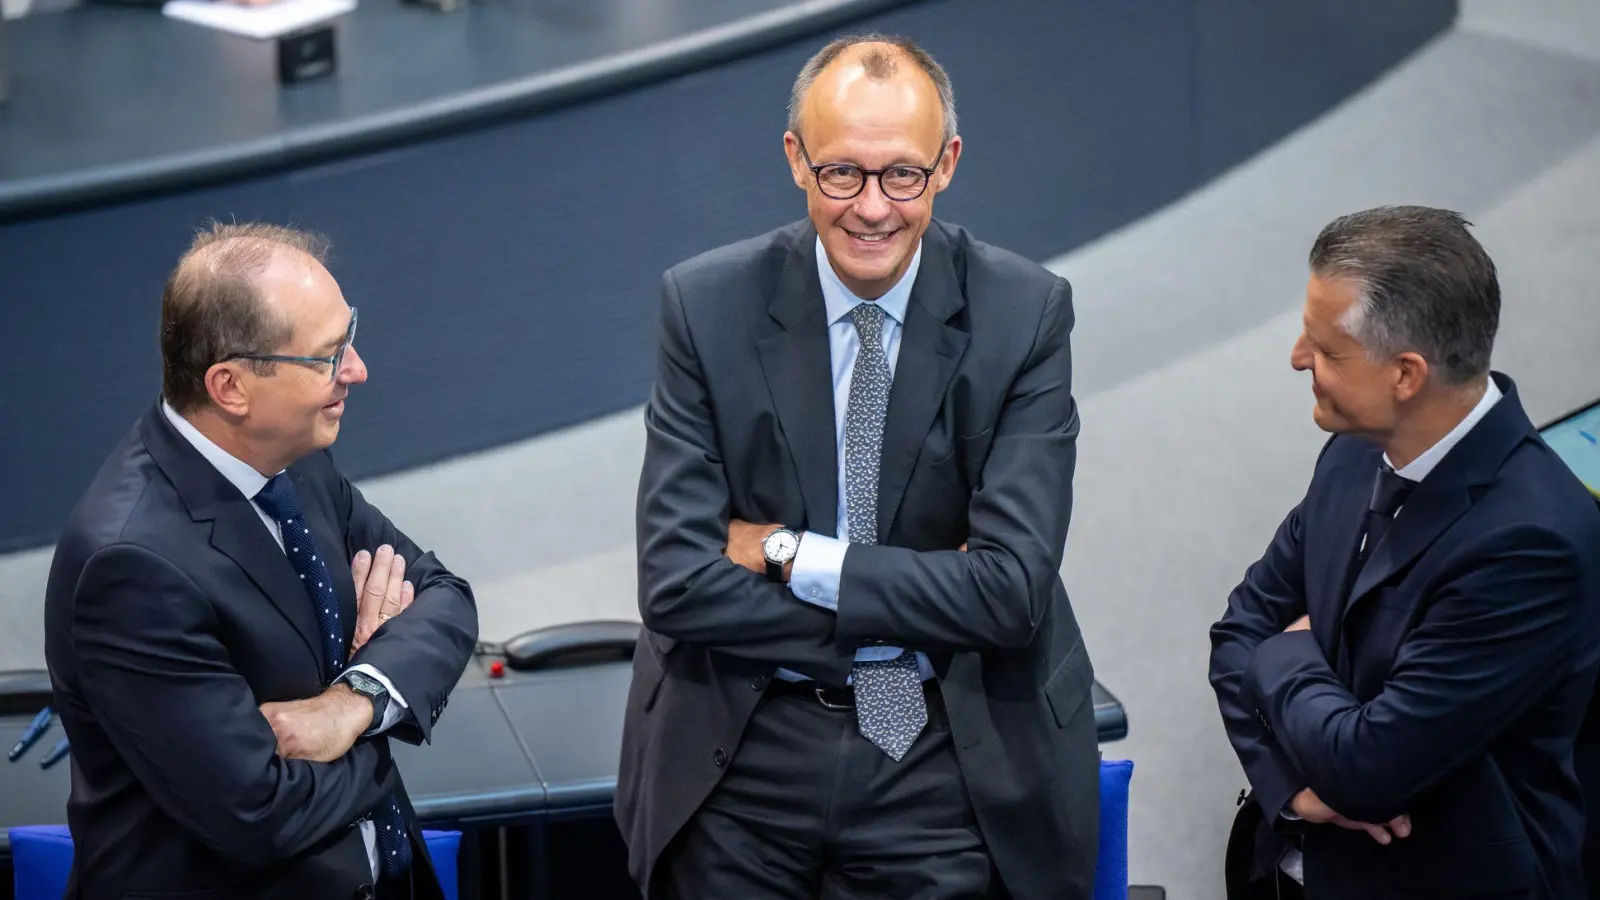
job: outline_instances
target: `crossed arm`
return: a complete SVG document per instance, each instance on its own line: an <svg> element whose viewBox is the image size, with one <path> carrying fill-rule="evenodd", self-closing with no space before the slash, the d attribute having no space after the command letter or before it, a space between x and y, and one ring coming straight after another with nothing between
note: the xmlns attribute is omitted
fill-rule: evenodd
<svg viewBox="0 0 1600 900"><path fill-rule="evenodd" d="M131 545L114 545L98 551L85 564L74 595L73 626L76 670L97 724L162 811L221 856L246 869L267 867L292 857L371 811L387 795L391 764L386 740L360 740L373 724L373 705L341 682L306 700L257 705L253 690L235 668L213 603L180 568L149 550ZM390 733L427 735L442 697L460 676L476 638L476 614L468 587L408 540L346 483L342 499L350 542L379 548L377 553L358 553L353 565L359 611L352 667L365 662L392 678L396 691L412 699L412 711Z"/></svg>
<svg viewBox="0 0 1600 900"><path fill-rule="evenodd" d="M1576 548L1558 532L1535 526L1517 526L1479 535L1455 552L1417 625L1407 634L1383 688L1365 703L1356 698L1332 669L1306 622L1301 515L1298 507L1285 519L1267 552L1230 596L1227 614L1212 628L1211 676L1228 735L1267 816L1291 811L1310 819L1376 829L1361 822L1410 827L1403 817L1419 796L1465 762L1482 755L1506 723L1527 710L1570 662L1580 590Z"/></svg>
<svg viewBox="0 0 1600 900"><path fill-rule="evenodd" d="M391 763L385 743L360 741L324 763L279 756L279 740L258 707L252 690L235 668L212 603L180 569L151 551L133 545L114 545L98 551L86 562L75 593L73 628L76 668L84 698L103 733L159 808L196 839L243 869L267 868L301 853L336 830L365 815L382 800ZM370 720L371 704L345 688L329 702L343 719L361 706Z"/></svg>
<svg viewBox="0 0 1600 900"><path fill-rule="evenodd" d="M726 470L713 416L713 403L674 283L669 276L664 290L660 354L655 387L646 411L646 458L639 490L638 523L641 613L647 628L678 640L712 646L725 653L786 666L818 679L842 681L857 647L875 641L922 650L979 650L1027 645L1054 598L1069 518L1078 418L1071 392L1069 336L1072 324L1070 288L1059 280L1043 307L1032 348L1009 389L979 484L969 500L969 550L916 551L892 546L850 545L844 560L838 613L796 600L786 585L767 581L756 561L761 528L745 532L731 514Z"/></svg>

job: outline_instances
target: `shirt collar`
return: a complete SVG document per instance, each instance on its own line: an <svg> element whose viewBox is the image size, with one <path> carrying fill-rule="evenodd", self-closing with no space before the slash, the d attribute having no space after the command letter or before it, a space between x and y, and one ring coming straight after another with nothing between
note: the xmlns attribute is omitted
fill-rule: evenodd
<svg viewBox="0 0 1600 900"><path fill-rule="evenodd" d="M819 235L816 241L816 252L818 272L829 325L836 323L846 316L858 305L866 301L854 295L844 284L832 267ZM920 240L908 269L892 288L875 302L893 320L903 325L912 289L919 269L922 244Z"/></svg>
<svg viewBox="0 0 1600 900"><path fill-rule="evenodd" d="M227 480L235 486L245 498L252 499L264 488L269 479L251 466L228 453L208 438L163 399L161 406L162 412L177 431Z"/></svg>
<svg viewBox="0 0 1600 900"><path fill-rule="evenodd" d="M1502 392L1490 376L1485 392L1476 405L1458 425L1439 441L1403 468L1396 470L1396 474L1405 479L1415 482L1421 482L1489 411L1502 396ZM1392 463L1386 452L1383 457L1384 463L1392 467Z"/></svg>

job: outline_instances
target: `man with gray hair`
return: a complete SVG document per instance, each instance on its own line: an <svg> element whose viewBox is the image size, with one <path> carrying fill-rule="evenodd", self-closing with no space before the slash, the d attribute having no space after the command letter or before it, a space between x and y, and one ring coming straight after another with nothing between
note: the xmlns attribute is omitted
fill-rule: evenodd
<svg viewBox="0 0 1600 900"><path fill-rule="evenodd" d="M1311 373L1317 425L1334 434L1321 451L1309 488L1229 599L1226 614L1212 629L1211 677L1228 734L1254 792L1235 826L1229 897L1294 896L1372 900L1397 896L1555 898L1584 896L1580 857L1585 821L1572 755L1600 663L1600 512L1572 471L1537 437L1510 378L1489 368L1501 301L1495 267L1458 213L1421 207L1385 207L1341 217L1323 229L1312 250L1302 333L1290 355L1293 368Z"/></svg>
<svg viewBox="0 0 1600 900"><path fill-rule="evenodd" d="M808 61L794 84L784 147L793 182L807 197L808 219L676 265L664 278L657 381L645 414L647 441L637 508L640 607L645 629L635 653L616 806L634 877L648 898L996 898L1085 900L1091 891L1097 847L1098 757L1090 694L1093 672L1059 574L1070 513L1078 418L1071 390L1071 290L1062 278L931 217L934 198L950 185L962 150L949 76L910 40L871 35L837 39Z"/></svg>

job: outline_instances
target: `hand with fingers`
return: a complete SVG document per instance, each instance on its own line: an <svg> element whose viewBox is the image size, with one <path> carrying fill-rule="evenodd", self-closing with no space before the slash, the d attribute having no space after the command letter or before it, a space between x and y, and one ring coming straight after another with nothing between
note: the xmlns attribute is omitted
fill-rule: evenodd
<svg viewBox="0 0 1600 900"><path fill-rule="evenodd" d="M1359 822L1346 818L1325 804L1311 788L1305 788L1291 800L1291 807L1295 815L1314 824L1333 824L1350 830L1365 831L1376 841L1384 846L1390 844L1394 838L1407 838L1411 832L1411 823L1408 815L1400 815L1386 823L1376 824Z"/></svg>
<svg viewBox="0 0 1600 900"><path fill-rule="evenodd" d="M352 656L367 642L383 623L404 611L414 600L414 585L405 579L406 560L385 543L374 554L363 550L354 555L351 567L358 605L356 628L350 651Z"/></svg>

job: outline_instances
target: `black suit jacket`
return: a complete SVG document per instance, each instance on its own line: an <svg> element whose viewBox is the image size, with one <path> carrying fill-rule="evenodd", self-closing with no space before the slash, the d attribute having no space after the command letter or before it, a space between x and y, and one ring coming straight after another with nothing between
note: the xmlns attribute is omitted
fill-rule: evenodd
<svg viewBox="0 0 1600 900"><path fill-rule="evenodd" d="M1304 839L1306 896L1365 900L1424 892L1430 896L1581 897L1579 852L1584 832L1582 800L1573 772L1573 748L1600 660L1600 510L1569 469L1536 435L1510 379L1496 373L1503 397L1416 488L1359 574L1347 579L1382 453L1367 442L1338 436L1326 444L1303 502L1285 520L1263 558L1250 568L1212 632L1211 675L1226 727L1267 821L1272 822L1300 789L1309 786L1332 808L1355 821L1383 822L1405 812L1413 821L1413 836L1383 848L1364 834L1330 825L1305 827ZM1280 634L1284 627L1308 612L1312 631Z"/></svg>
<svg viewBox="0 0 1600 900"><path fill-rule="evenodd" d="M67 812L76 850L69 897L284 898L288 900L345 900L373 878L357 822L393 792L413 822L399 774L389 758L388 739L426 741L477 640L476 612L469 586L412 543L339 474L327 453L316 453L288 469L338 591L347 647L357 618L349 560L356 551L390 543L406 558L417 596L407 612L383 624L354 660L380 669L411 706L407 724L359 741L342 759L328 764L277 758L274 735L257 705L316 696L327 682L313 608L292 567L248 500L172 427L157 404L115 449L72 514L56 548L46 599L46 652L58 712L72 744L72 788ZM419 886L435 885L413 824Z"/></svg>
<svg viewBox="0 0 1600 900"><path fill-rule="evenodd" d="M635 656L616 807L636 881L647 888L664 847L712 790L773 670L780 666L843 685L858 647L879 641L928 653L941 684L955 746L979 823L1005 884L1018 900L1089 897L1095 864L1098 820L1098 753L1089 694L1093 673L1059 575L1070 512L1078 417L1071 391L1071 288L1041 267L936 221L926 231L890 396L879 478L879 546L852 545L844 559L838 614L818 608L723 557L729 517L833 534L836 526L836 448L827 323L816 268L815 233L806 221L690 260L665 273L657 381L646 411L647 441L637 512L640 607L647 634Z"/></svg>

